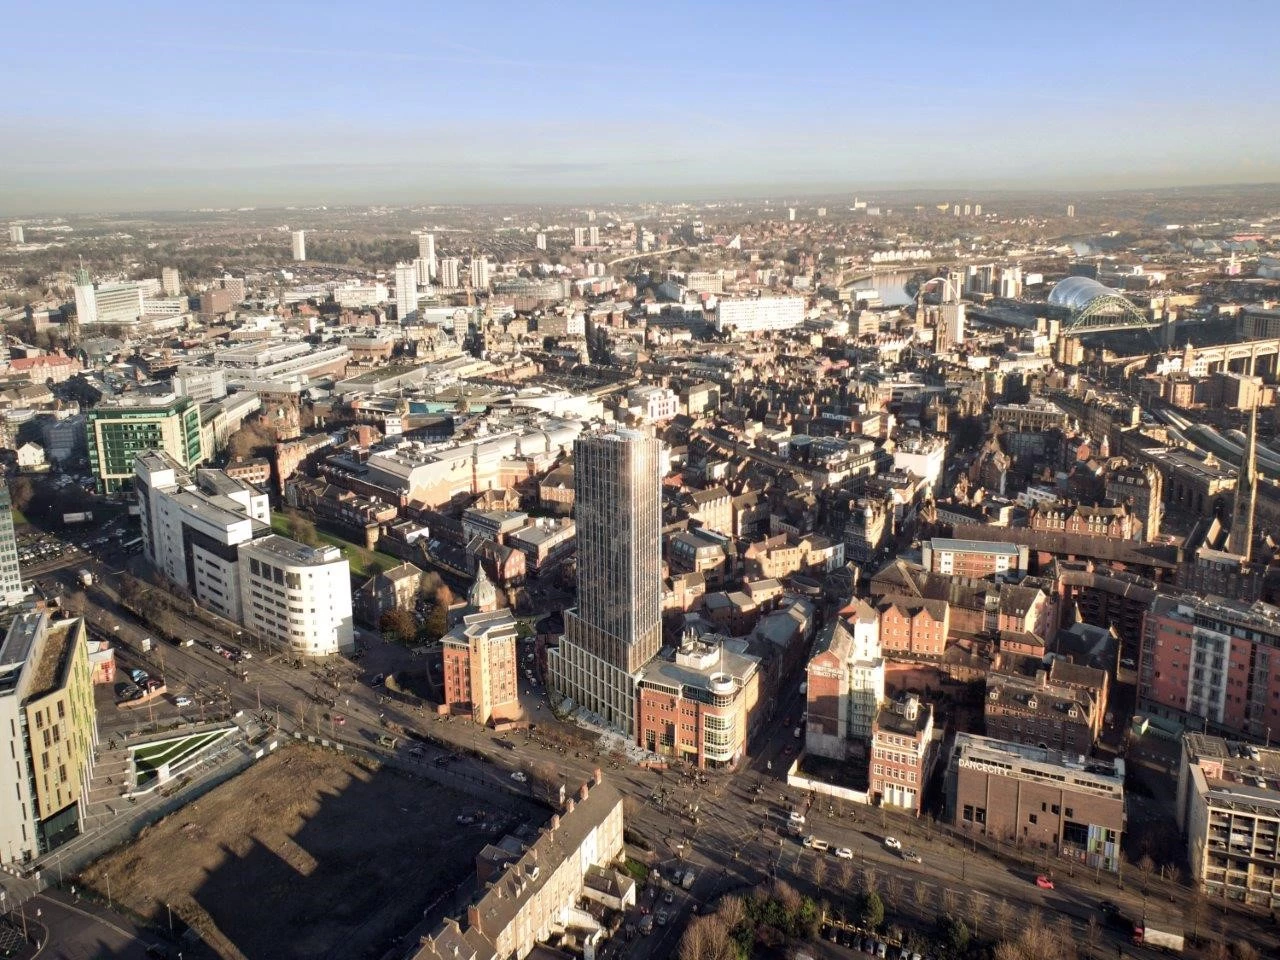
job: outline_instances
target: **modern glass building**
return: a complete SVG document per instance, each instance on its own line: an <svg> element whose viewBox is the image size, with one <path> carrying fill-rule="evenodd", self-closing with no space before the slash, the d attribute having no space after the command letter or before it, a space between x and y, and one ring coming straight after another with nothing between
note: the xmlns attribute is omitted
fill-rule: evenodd
<svg viewBox="0 0 1280 960"><path fill-rule="evenodd" d="M634 735L635 675L661 649L661 536L660 441L644 433L620 428L615 432L578 439L575 443L575 511L578 557L578 606L565 614L565 634L559 647L548 658L552 689L578 706L592 711L605 723Z"/></svg>
<svg viewBox="0 0 1280 960"><path fill-rule="evenodd" d="M99 493L117 493L132 481L136 456L147 451L162 450L186 468L196 467L203 459L199 407L192 399L171 394L164 397L124 397L103 404L88 413L86 421L87 445L91 469L96 478Z"/></svg>
<svg viewBox="0 0 1280 960"><path fill-rule="evenodd" d="M22 601L23 596L11 497L7 484L0 480L0 605L12 606Z"/></svg>

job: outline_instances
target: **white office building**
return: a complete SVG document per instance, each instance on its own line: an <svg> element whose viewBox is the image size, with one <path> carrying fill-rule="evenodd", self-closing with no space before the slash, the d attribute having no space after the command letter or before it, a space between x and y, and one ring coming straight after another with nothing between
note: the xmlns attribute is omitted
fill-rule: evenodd
<svg viewBox="0 0 1280 960"><path fill-rule="evenodd" d="M244 627L252 635L274 641L301 656L324 656L354 651L354 642L349 563L334 546L309 547L279 535L270 535L240 546L239 568Z"/></svg>
<svg viewBox="0 0 1280 960"><path fill-rule="evenodd" d="M161 273L161 283L164 294L168 297L178 297L181 293L181 286L180 273L177 268L171 267L163 267Z"/></svg>
<svg viewBox="0 0 1280 960"><path fill-rule="evenodd" d="M333 293L335 301L344 308L358 308L371 307L386 302L389 298L389 292L386 284L379 282L368 284L361 284L357 282L350 282L342 286L336 288Z"/></svg>
<svg viewBox="0 0 1280 960"><path fill-rule="evenodd" d="M545 251L547 248L547 235L543 232L536 233L535 241L535 245L537 249Z"/></svg>
<svg viewBox="0 0 1280 960"><path fill-rule="evenodd" d="M297 230L291 232L292 258L296 261L306 261L305 230Z"/></svg>
<svg viewBox="0 0 1280 960"><path fill-rule="evenodd" d="M761 331L773 331L797 328L803 323L805 312L805 299L801 297L760 297L762 298L721 299L716 308L715 327L718 332L730 331L736 334L746 334Z"/></svg>
<svg viewBox="0 0 1280 960"><path fill-rule="evenodd" d="M417 315L418 307L417 272L413 264L400 262L395 266L395 289L397 312L397 318L402 324L410 321Z"/></svg>
<svg viewBox="0 0 1280 960"><path fill-rule="evenodd" d="M227 619L241 620L240 580L238 562L238 546L270 532L269 498L251 485L216 470L197 470L195 478L171 457L161 451L140 455L135 462L135 481L146 560L175 584L192 595L197 602Z"/></svg>

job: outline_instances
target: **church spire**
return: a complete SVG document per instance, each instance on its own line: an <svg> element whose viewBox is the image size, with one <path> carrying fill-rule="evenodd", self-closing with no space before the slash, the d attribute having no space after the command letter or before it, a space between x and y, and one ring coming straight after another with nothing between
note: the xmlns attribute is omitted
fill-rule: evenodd
<svg viewBox="0 0 1280 960"><path fill-rule="evenodd" d="M1240 465L1234 499L1232 522L1228 540L1228 552L1242 556L1247 563L1251 558L1255 509L1257 494L1257 454L1256 447L1257 405L1256 401L1251 411L1246 443Z"/></svg>

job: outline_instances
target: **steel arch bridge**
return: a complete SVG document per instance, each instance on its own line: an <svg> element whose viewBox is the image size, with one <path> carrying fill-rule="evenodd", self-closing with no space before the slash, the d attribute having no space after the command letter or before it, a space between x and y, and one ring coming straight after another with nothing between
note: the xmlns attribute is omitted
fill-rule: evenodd
<svg viewBox="0 0 1280 960"><path fill-rule="evenodd" d="M1095 297L1080 309L1072 311L1068 320L1062 325L1061 332L1067 335L1083 335L1121 330L1140 329L1150 330L1161 326L1160 322L1151 320L1123 296L1108 294Z"/></svg>

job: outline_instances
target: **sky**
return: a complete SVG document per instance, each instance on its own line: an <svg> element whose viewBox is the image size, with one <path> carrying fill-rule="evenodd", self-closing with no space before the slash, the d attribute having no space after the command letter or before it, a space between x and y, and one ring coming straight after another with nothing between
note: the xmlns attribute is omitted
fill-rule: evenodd
<svg viewBox="0 0 1280 960"><path fill-rule="evenodd" d="M324 2L36 2L17 0L4 14L6 34L24 41L0 62L0 215L304 203L564 202L790 195L895 187L1087 189L1280 181L1280 61L1274 54L1280 10L1276 0L1059 2L831 0L827 2L629 2Z"/></svg>

